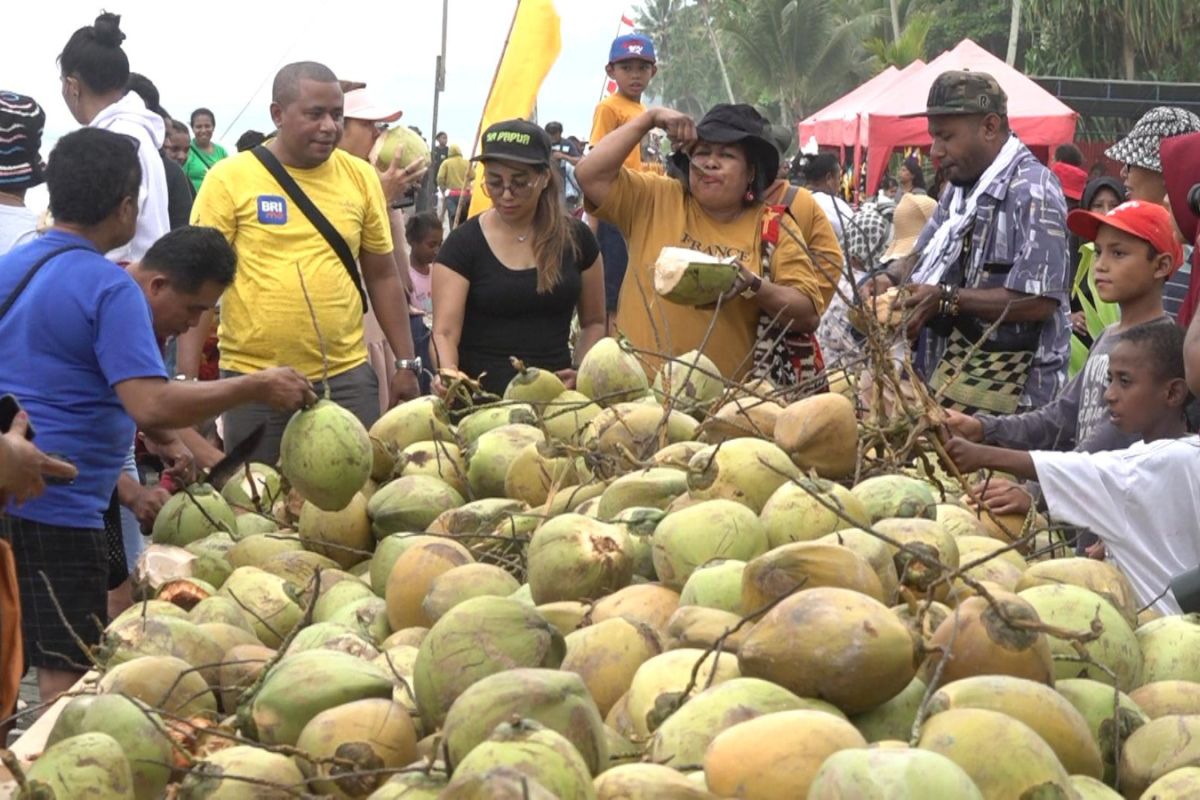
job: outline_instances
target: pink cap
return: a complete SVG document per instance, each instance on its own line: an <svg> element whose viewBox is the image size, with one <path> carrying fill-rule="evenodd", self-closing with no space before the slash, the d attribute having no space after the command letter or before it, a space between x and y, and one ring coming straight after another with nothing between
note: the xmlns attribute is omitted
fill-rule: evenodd
<svg viewBox="0 0 1200 800"><path fill-rule="evenodd" d="M365 89L356 89L345 93L343 118L363 120L373 122L393 122L399 119L403 114L403 110L390 110L376 103Z"/></svg>

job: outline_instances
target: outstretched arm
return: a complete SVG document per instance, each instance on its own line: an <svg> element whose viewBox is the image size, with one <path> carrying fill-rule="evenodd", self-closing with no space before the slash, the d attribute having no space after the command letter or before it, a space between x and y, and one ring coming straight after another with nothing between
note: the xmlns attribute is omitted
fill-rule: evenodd
<svg viewBox="0 0 1200 800"><path fill-rule="evenodd" d="M620 172L623 163L629 152L640 145L642 138L654 127L664 128L677 148L688 148L696 139L695 125L692 119L685 114L664 108L657 108L645 112L634 118L600 140L576 166L575 177L589 204L593 207L603 206Z"/></svg>
<svg viewBox="0 0 1200 800"><path fill-rule="evenodd" d="M1019 451L973 443L961 438L955 437L945 443L946 452L961 472L973 472L980 469L993 469L1003 471L1023 480L1036 480L1037 474L1033 459L1029 452Z"/></svg>

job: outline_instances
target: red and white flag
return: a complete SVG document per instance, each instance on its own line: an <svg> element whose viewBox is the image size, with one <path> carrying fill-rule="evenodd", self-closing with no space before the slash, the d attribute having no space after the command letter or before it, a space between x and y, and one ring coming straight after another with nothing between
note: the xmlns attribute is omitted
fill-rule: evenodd
<svg viewBox="0 0 1200 800"><path fill-rule="evenodd" d="M614 35L614 39L621 36L635 32L635 24L630 11L621 16L619 25L617 31ZM617 83L606 75L603 94L604 98L615 94L617 90Z"/></svg>

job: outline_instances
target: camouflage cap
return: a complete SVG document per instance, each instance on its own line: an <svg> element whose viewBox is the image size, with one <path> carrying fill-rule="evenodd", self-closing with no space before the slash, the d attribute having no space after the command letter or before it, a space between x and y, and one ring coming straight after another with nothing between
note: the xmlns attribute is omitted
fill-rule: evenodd
<svg viewBox="0 0 1200 800"><path fill-rule="evenodd" d="M930 89L927 102L927 107L924 111L903 115L904 118L928 116L992 114L1007 115L1007 96L995 78L988 73L965 70L953 70L941 73L935 80Z"/></svg>

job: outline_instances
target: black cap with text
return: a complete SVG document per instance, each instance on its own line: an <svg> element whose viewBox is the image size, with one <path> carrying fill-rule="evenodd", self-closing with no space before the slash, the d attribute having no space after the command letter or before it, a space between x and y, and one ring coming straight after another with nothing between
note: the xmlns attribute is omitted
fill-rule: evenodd
<svg viewBox="0 0 1200 800"><path fill-rule="evenodd" d="M496 123L488 127L483 134L481 144L481 153L473 159L478 161L503 160L533 165L550 166L551 143L548 134L538 125L522 119L513 119Z"/></svg>

